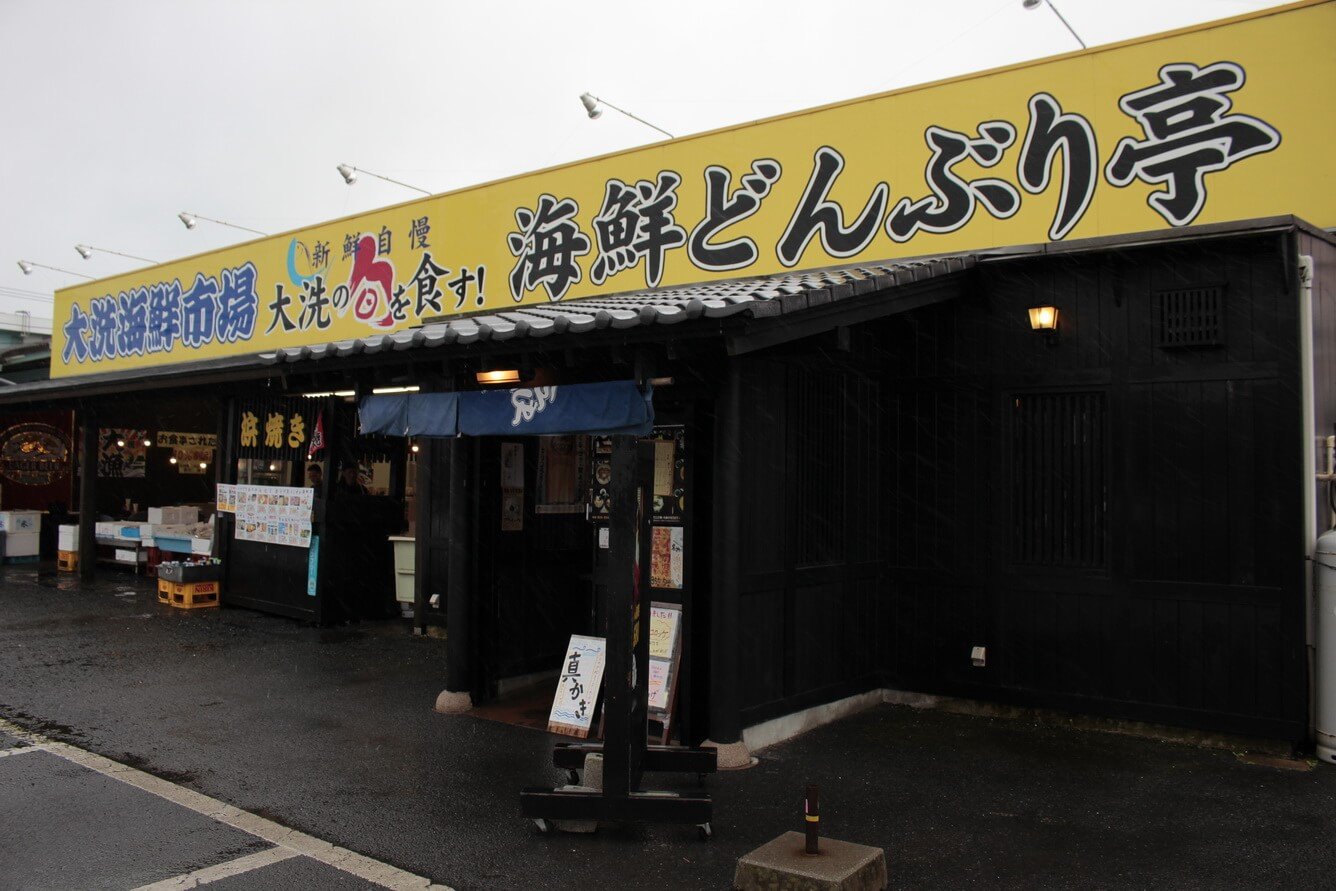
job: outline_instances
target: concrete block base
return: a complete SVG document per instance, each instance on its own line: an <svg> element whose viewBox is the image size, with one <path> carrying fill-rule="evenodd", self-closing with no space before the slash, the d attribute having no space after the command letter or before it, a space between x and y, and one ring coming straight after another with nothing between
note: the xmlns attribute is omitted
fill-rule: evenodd
<svg viewBox="0 0 1336 891"><path fill-rule="evenodd" d="M752 757L746 744L742 741L730 743L718 743L707 740L701 745L705 747L714 747L717 751L717 770L734 770L745 769L753 766L758 762L756 758Z"/></svg>
<svg viewBox="0 0 1336 891"><path fill-rule="evenodd" d="M570 785L559 787L561 791L601 792L603 788L603 755L592 753L586 755L584 768L585 774L582 785ZM554 820L557 830L574 833L595 833L598 828L598 822L594 820Z"/></svg>
<svg viewBox="0 0 1336 891"><path fill-rule="evenodd" d="M805 854L805 835L791 830L739 859L733 883L735 889L777 891L880 891L887 887L888 875L883 849L824 838L820 839L820 854L810 855Z"/></svg>
<svg viewBox="0 0 1336 891"><path fill-rule="evenodd" d="M447 714L456 714L469 711L472 707L470 694L466 692L453 692L446 689L438 695L435 705L435 711Z"/></svg>

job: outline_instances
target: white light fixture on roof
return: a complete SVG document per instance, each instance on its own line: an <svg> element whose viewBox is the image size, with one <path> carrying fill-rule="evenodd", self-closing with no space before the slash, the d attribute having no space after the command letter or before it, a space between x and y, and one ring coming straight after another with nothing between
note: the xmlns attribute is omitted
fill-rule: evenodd
<svg viewBox="0 0 1336 891"><path fill-rule="evenodd" d="M88 279L92 279L94 277L83 274L31 261L23 260L18 260L17 263L24 275L31 275L36 267Z"/></svg>
<svg viewBox="0 0 1336 891"><path fill-rule="evenodd" d="M1082 49L1088 49L1087 45L1057 9L1050 0L1023 0L1023 8L1027 10L1032 10L1042 5L1047 5L1077 41Z"/></svg>
<svg viewBox="0 0 1336 891"><path fill-rule="evenodd" d="M99 248L94 246L83 244L76 244L75 249L84 260L90 259L93 252L97 252L111 254L139 261L153 264L159 262L150 259L127 254L117 251Z"/></svg>
<svg viewBox="0 0 1336 891"><path fill-rule="evenodd" d="M414 385L410 386L403 386L375 388L372 390L372 394L379 395L419 392L421 387Z"/></svg>
<svg viewBox="0 0 1336 891"><path fill-rule="evenodd" d="M358 174L362 173L393 184L416 191L425 195L431 195L432 193L418 187L369 171L346 164L339 164L335 167L346 183L351 186L357 181Z"/></svg>
<svg viewBox="0 0 1336 891"><path fill-rule="evenodd" d="M196 227L199 220L202 220L263 236L267 236L269 233L232 223L188 212L182 212L177 215L186 228L192 230Z"/></svg>
<svg viewBox="0 0 1336 891"><path fill-rule="evenodd" d="M580 99L590 119L596 119L602 115L600 104L606 105L624 115L663 134L669 138L674 138L673 134L619 107L588 92L581 94Z"/></svg>

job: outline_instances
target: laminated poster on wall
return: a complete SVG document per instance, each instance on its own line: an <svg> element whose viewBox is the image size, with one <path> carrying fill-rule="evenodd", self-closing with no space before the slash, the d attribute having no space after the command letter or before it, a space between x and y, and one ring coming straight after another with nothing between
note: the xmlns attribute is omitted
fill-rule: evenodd
<svg viewBox="0 0 1336 891"><path fill-rule="evenodd" d="M681 619L682 613L680 605L656 601L651 604L649 650L649 709L664 716L672 709L673 690L681 660Z"/></svg>
<svg viewBox="0 0 1336 891"><path fill-rule="evenodd" d="M580 738L588 738L605 668L606 643L603 638L572 635L566 651L549 719L548 731Z"/></svg>
<svg viewBox="0 0 1336 891"><path fill-rule="evenodd" d="M235 489L236 539L304 548L310 548L312 534L311 513L314 503L314 488L237 485Z"/></svg>
<svg viewBox="0 0 1336 891"><path fill-rule="evenodd" d="M651 547L651 586L660 589L681 589L683 585L683 551L684 531L681 526L653 526L652 530Z"/></svg>

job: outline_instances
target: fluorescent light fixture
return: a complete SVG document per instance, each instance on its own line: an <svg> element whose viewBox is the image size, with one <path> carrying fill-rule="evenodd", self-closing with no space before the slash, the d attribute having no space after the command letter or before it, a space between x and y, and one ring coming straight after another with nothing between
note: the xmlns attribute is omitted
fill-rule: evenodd
<svg viewBox="0 0 1336 891"><path fill-rule="evenodd" d="M306 393L302 394L302 398L316 398L339 397L350 397L355 395L355 391L351 390L344 390L342 391L327 391Z"/></svg>
<svg viewBox="0 0 1336 891"><path fill-rule="evenodd" d="M405 393L419 392L421 387L414 385L412 386L384 387L380 388L373 388L372 393L378 395Z"/></svg>
<svg viewBox="0 0 1336 891"><path fill-rule="evenodd" d="M475 379L478 384L482 385L516 383L521 380L519 369L505 369L503 370L482 371L475 373Z"/></svg>

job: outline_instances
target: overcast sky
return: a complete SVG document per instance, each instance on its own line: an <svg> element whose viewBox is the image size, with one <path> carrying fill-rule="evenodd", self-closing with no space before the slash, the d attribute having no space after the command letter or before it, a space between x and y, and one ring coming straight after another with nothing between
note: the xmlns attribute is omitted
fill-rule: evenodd
<svg viewBox="0 0 1336 891"><path fill-rule="evenodd" d="M0 154L0 311L22 310L50 319L52 291L82 279L40 268L25 277L16 265L19 258L100 278L145 264L100 252L85 261L72 248L78 242L163 262L251 238L246 233L205 222L188 232L175 217L183 209L267 232L276 232L411 199L414 193L365 176L348 188L334 169L342 161L437 192L656 141L659 134L610 110L597 120L587 119L577 97L588 90L679 135L1077 49L1075 40L1049 8L1025 10L1021 0L823 0L819 2L549 2L465 3L419 0L117 0L0 0L0 80L8 94ZM1280 4L1257 0L1053 0L1074 29L1092 47Z"/></svg>

